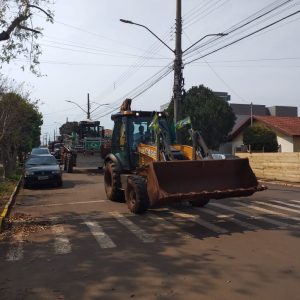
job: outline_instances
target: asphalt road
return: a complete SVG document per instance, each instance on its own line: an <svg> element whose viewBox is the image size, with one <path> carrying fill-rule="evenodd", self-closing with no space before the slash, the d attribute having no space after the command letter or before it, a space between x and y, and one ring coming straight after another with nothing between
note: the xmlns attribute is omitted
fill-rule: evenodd
<svg viewBox="0 0 300 300"><path fill-rule="evenodd" d="M8 229L1 234L0 247L0 299L132 299L300 299L300 188L269 186L269 190L257 193L251 197L213 201L204 208L195 208L184 204L151 210L143 216L137 216L129 213L124 203L116 203L106 200L103 184L103 176L99 174L64 174L64 186L60 188L47 188L27 190L21 189L12 212Z"/></svg>

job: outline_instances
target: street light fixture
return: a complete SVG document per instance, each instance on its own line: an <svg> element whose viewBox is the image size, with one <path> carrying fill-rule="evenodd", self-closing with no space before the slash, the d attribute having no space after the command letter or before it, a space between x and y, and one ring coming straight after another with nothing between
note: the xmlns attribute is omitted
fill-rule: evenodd
<svg viewBox="0 0 300 300"><path fill-rule="evenodd" d="M101 104L95 103L99 105L94 109L90 112L92 113L99 108L103 106L110 106L110 104L108 103Z"/></svg>
<svg viewBox="0 0 300 300"><path fill-rule="evenodd" d="M74 104L82 110L83 112L88 113L85 109L84 109L77 103L73 101L69 100L64 100L67 102Z"/></svg>
<svg viewBox="0 0 300 300"><path fill-rule="evenodd" d="M182 53L184 53L189 50L204 39L210 36L218 36L222 37L227 35L229 34L222 33L218 33L216 34L208 34L204 36L196 42L183 51Z"/></svg>
<svg viewBox="0 0 300 300"><path fill-rule="evenodd" d="M120 19L121 22L134 25L139 26L144 28L148 31L154 36L162 43L171 51L175 54L175 51L173 50L160 38L152 31L147 27L144 25L137 23L134 22L129 20Z"/></svg>
<svg viewBox="0 0 300 300"><path fill-rule="evenodd" d="M78 107L84 112L87 114L87 118L90 119L90 114L92 113L100 107L102 106L106 106L110 105L109 103L99 104L97 102L98 106L96 108L91 111L90 110L90 105L88 101L88 110L83 109L79 104L73 101L69 100L64 100L67 102L74 104Z"/></svg>

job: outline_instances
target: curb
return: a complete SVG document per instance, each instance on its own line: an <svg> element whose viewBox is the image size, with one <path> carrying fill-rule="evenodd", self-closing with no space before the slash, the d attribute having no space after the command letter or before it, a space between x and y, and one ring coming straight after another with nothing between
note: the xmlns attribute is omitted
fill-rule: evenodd
<svg viewBox="0 0 300 300"><path fill-rule="evenodd" d="M269 180L263 179L259 179L258 181L266 185L268 184L279 185L290 187L294 187L298 188L300 187L300 183L296 183L283 181Z"/></svg>
<svg viewBox="0 0 300 300"><path fill-rule="evenodd" d="M20 187L22 179L23 176L21 176L13 192L10 197L10 198L6 204L0 216L0 233L2 230L3 222L11 206Z"/></svg>

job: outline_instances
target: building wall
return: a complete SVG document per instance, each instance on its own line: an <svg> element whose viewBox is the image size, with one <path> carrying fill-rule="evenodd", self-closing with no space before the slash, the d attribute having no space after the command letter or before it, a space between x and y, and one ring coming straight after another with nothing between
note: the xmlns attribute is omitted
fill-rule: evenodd
<svg viewBox="0 0 300 300"><path fill-rule="evenodd" d="M298 116L298 112L297 107L281 106L275 106L271 107L268 107L269 114L272 116L289 117L296 117Z"/></svg>
<svg viewBox="0 0 300 300"><path fill-rule="evenodd" d="M293 138L294 140L294 152L300 152L300 137L295 137ZM300 166L299 167L300 169Z"/></svg>
<svg viewBox="0 0 300 300"><path fill-rule="evenodd" d="M250 116L251 114L251 105L249 104L241 104L231 103L230 105L236 115L246 115ZM252 114L255 115L259 115L263 116L266 115L266 106L264 105L259 105L253 104L252 107Z"/></svg>
<svg viewBox="0 0 300 300"><path fill-rule="evenodd" d="M281 145L281 152L294 152L293 137L289 136L287 136L281 133L274 130L273 130L276 134L277 135L277 139L278 145Z"/></svg>

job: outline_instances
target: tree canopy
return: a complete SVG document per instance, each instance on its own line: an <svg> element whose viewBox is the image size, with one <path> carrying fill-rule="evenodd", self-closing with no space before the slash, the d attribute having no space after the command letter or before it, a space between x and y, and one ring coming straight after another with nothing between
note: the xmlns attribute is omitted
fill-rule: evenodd
<svg viewBox="0 0 300 300"><path fill-rule="evenodd" d="M0 152L4 167L5 173L8 176L15 168L17 155L21 159L24 153L28 152L33 147L39 146L40 142L40 127L42 124L42 116L38 111L36 104L31 102L20 95L13 92L8 92L0 96Z"/></svg>
<svg viewBox="0 0 300 300"><path fill-rule="evenodd" d="M258 124L253 126L246 129L243 136L243 143L246 145L250 145L252 151L277 152L278 150L278 145L276 133L272 131L272 130L265 126L260 124Z"/></svg>
<svg viewBox="0 0 300 300"><path fill-rule="evenodd" d="M34 17L36 13L40 13L42 17L45 17L47 21L53 22L53 14L51 10L46 7L52 2L49 0L0 0L0 43L1 47L0 54L0 61L8 63L13 59L14 59L21 55L29 62L30 69L34 74L39 74L37 67L39 63L39 56L41 53L41 48L38 41L43 29L34 25Z"/></svg>
<svg viewBox="0 0 300 300"><path fill-rule="evenodd" d="M79 126L78 122L74 121L75 122L67 122L62 125L59 129L61 135L68 134L66 135L70 135L74 132L78 133L79 131Z"/></svg>
<svg viewBox="0 0 300 300"><path fill-rule="evenodd" d="M183 118L190 116L193 129L200 131L207 145L211 149L218 149L221 143L223 143L227 141L228 134L233 128L235 120L235 116L231 108L228 103L214 94L212 90L202 85L198 86L195 86L187 91L183 98L182 109ZM171 118L173 118L173 100L167 110Z"/></svg>

